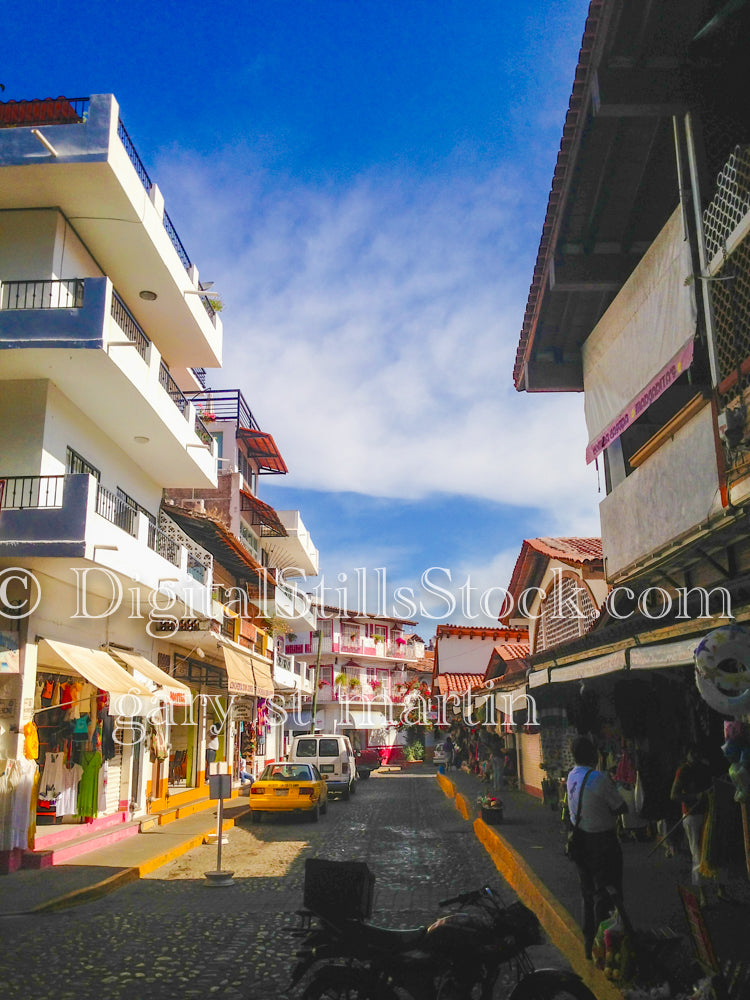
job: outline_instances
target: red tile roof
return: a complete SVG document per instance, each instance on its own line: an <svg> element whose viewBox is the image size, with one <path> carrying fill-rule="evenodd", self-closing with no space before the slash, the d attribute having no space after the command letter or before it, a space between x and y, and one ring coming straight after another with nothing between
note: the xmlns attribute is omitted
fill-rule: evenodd
<svg viewBox="0 0 750 1000"><path fill-rule="evenodd" d="M509 643L501 645L494 646L494 652L498 654L502 659L508 661L517 659L521 659L529 655L530 649L529 643Z"/></svg>
<svg viewBox="0 0 750 1000"><path fill-rule="evenodd" d="M481 687L483 683L482 675L463 673L457 673L455 674L441 674L436 678L440 695L445 695L451 693L462 694L474 687Z"/></svg>
<svg viewBox="0 0 750 1000"><path fill-rule="evenodd" d="M535 573L539 574L548 560L555 559L566 564L579 566L599 563L603 565L603 560L601 539L593 537L541 537L530 539L525 539L515 565L507 593L513 598L513 608L522 591L536 582L532 579ZM500 621L513 616L501 612Z"/></svg>

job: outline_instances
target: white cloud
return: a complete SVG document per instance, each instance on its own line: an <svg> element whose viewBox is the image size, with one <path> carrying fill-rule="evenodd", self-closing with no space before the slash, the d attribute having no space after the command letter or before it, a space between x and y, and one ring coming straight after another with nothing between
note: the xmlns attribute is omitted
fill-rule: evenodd
<svg viewBox="0 0 750 1000"><path fill-rule="evenodd" d="M158 168L177 218L193 220L183 238L200 247L200 272L217 283L226 302L224 371L210 374L213 385L242 389L263 429L272 432L291 470L289 486L409 499L445 492L540 509L554 525L559 516L567 535L573 523L593 527L594 476L584 463L585 434L581 396L516 394L510 379L537 241L537 226L529 227L529 194L522 176L510 170L489 169L483 177L466 177L442 163L429 178L376 170L345 182L309 183L268 172L250 150L227 150L208 162L173 152Z"/></svg>

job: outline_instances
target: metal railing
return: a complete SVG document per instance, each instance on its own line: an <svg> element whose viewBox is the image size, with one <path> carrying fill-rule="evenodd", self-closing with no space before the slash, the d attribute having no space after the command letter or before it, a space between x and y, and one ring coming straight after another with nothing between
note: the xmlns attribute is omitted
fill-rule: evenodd
<svg viewBox="0 0 750 1000"><path fill-rule="evenodd" d="M206 370L203 368L191 368L194 375L203 388L205 388L207 380Z"/></svg>
<svg viewBox="0 0 750 1000"><path fill-rule="evenodd" d="M260 432L260 428L240 390L207 390L199 392L190 392L190 398L200 412L212 414L212 419L220 421L233 421L239 426Z"/></svg>
<svg viewBox="0 0 750 1000"><path fill-rule="evenodd" d="M198 438L211 449L213 448L213 437L208 430L198 414L196 412L195 425L195 432Z"/></svg>
<svg viewBox="0 0 750 1000"><path fill-rule="evenodd" d="M28 310L74 308L82 308L84 296L84 280L77 278L64 279L19 280L3 281L0 297L0 308L7 310Z"/></svg>
<svg viewBox="0 0 750 1000"><path fill-rule="evenodd" d="M136 536L136 525L137 511L131 504L99 484L97 489L96 512L106 519L132 536Z"/></svg>
<svg viewBox="0 0 750 1000"><path fill-rule="evenodd" d="M133 165L144 188L148 192L153 185L146 169L138 154L132 141L121 119L118 119L118 135L130 160Z"/></svg>
<svg viewBox="0 0 750 1000"><path fill-rule="evenodd" d="M118 294L113 289L111 308L111 316L123 332L135 346L140 356L146 361L148 347L151 342Z"/></svg>
<svg viewBox="0 0 750 1000"><path fill-rule="evenodd" d="M65 475L57 476L28 476L0 477L0 509L24 509L59 508L63 506L63 499Z"/></svg>
<svg viewBox="0 0 750 1000"><path fill-rule="evenodd" d="M182 263L186 270L189 270L191 266L191 261L181 241L171 220L165 210L163 217L163 225Z"/></svg>
<svg viewBox="0 0 750 1000"><path fill-rule="evenodd" d="M154 522L149 522L149 528L147 541L148 547L173 565L179 567L180 563L180 545L176 540L158 528Z"/></svg>
<svg viewBox="0 0 750 1000"><path fill-rule="evenodd" d="M89 98L51 98L0 102L0 128L25 127L84 123L88 114Z"/></svg>
<svg viewBox="0 0 750 1000"><path fill-rule="evenodd" d="M180 388L176 384L163 360L160 365L159 378L159 382L170 397L179 410L184 415L187 409L189 402L187 398Z"/></svg>

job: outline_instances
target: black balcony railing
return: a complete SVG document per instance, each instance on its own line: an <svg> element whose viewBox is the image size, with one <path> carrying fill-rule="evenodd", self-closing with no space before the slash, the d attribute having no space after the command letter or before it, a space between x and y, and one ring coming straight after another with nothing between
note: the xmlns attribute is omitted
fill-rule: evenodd
<svg viewBox="0 0 750 1000"><path fill-rule="evenodd" d="M77 278L54 280L19 280L3 281L0 296L0 308L6 310L28 310L78 308L83 307L84 291L84 280Z"/></svg>
<svg viewBox="0 0 750 1000"><path fill-rule="evenodd" d="M59 508L63 506L63 499L65 476L38 476L0 477L0 509L24 509Z"/></svg>
<svg viewBox="0 0 750 1000"><path fill-rule="evenodd" d="M134 343L139 354L145 361L150 341L117 293L113 291L112 297L111 312L112 317L131 342Z"/></svg>
<svg viewBox="0 0 750 1000"><path fill-rule="evenodd" d="M89 98L72 99L60 97L52 98L0 102L0 128L25 127L83 123L88 115Z"/></svg>
<svg viewBox="0 0 750 1000"><path fill-rule="evenodd" d="M238 426L253 430L260 431L260 427L254 417L242 393L238 390L207 390L196 393L190 393L190 397L203 421L232 421Z"/></svg>
<svg viewBox="0 0 750 1000"><path fill-rule="evenodd" d="M99 484L97 491L96 511L103 517L132 536L136 536L137 511L131 504Z"/></svg>
<svg viewBox="0 0 750 1000"><path fill-rule="evenodd" d="M159 377L159 382L183 415L186 411L189 404L187 397L177 385L163 361L160 366Z"/></svg>
<svg viewBox="0 0 750 1000"><path fill-rule="evenodd" d="M129 158L135 169L142 184L147 192L148 192L153 185L148 173L136 150L134 145L121 119L118 119L118 135Z"/></svg>
<svg viewBox="0 0 750 1000"><path fill-rule="evenodd" d="M163 224L178 255L185 269L189 270L191 266L191 261L168 215L165 210L163 217Z"/></svg>
<svg viewBox="0 0 750 1000"><path fill-rule="evenodd" d="M206 371L204 368L191 368L194 375L203 388L205 389L207 380Z"/></svg>
<svg viewBox="0 0 750 1000"><path fill-rule="evenodd" d="M155 552L173 565L179 567L180 563L180 545L176 540L158 528L154 522L150 522L149 527L147 545Z"/></svg>
<svg viewBox="0 0 750 1000"><path fill-rule="evenodd" d="M213 437L197 413L196 412L195 425L195 432L198 438L212 450L213 448Z"/></svg>

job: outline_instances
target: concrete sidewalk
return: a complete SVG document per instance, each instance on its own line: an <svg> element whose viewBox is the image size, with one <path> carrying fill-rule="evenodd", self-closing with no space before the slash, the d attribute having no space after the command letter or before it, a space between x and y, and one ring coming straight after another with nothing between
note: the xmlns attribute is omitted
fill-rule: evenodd
<svg viewBox="0 0 750 1000"><path fill-rule="evenodd" d="M208 835L217 831L216 807L153 829L84 855L68 864L33 870L23 869L0 878L0 916L11 916L51 911L95 899L150 872L203 843ZM228 800L224 806L223 829L230 829L249 809L247 798Z"/></svg>
<svg viewBox="0 0 750 1000"><path fill-rule="evenodd" d="M507 848L503 852L509 871L506 877L512 882L517 873L514 869L524 868L532 875L528 891L534 894L533 881L537 878L540 892L546 890L557 905L556 921L570 921L580 954L565 953L575 968L584 956L578 925L581 907L577 870L563 855L565 832L558 808L553 809L524 793L503 788L504 818L501 825L487 829ZM657 933L663 928L669 928L681 936L681 942L673 946L673 962L691 963L693 954L692 942L678 891L678 885L690 886L690 857L685 850L668 859L660 848L652 854L654 842L623 842L625 903L629 917L636 928ZM735 902L717 902L705 909L704 914L720 963L747 962L748 955L746 930L750 909L750 884L746 871L731 871L730 888ZM446 776L458 793L456 807L471 822L478 817L476 799L490 787L474 775L451 769ZM534 899L525 899L528 905L534 905Z"/></svg>

